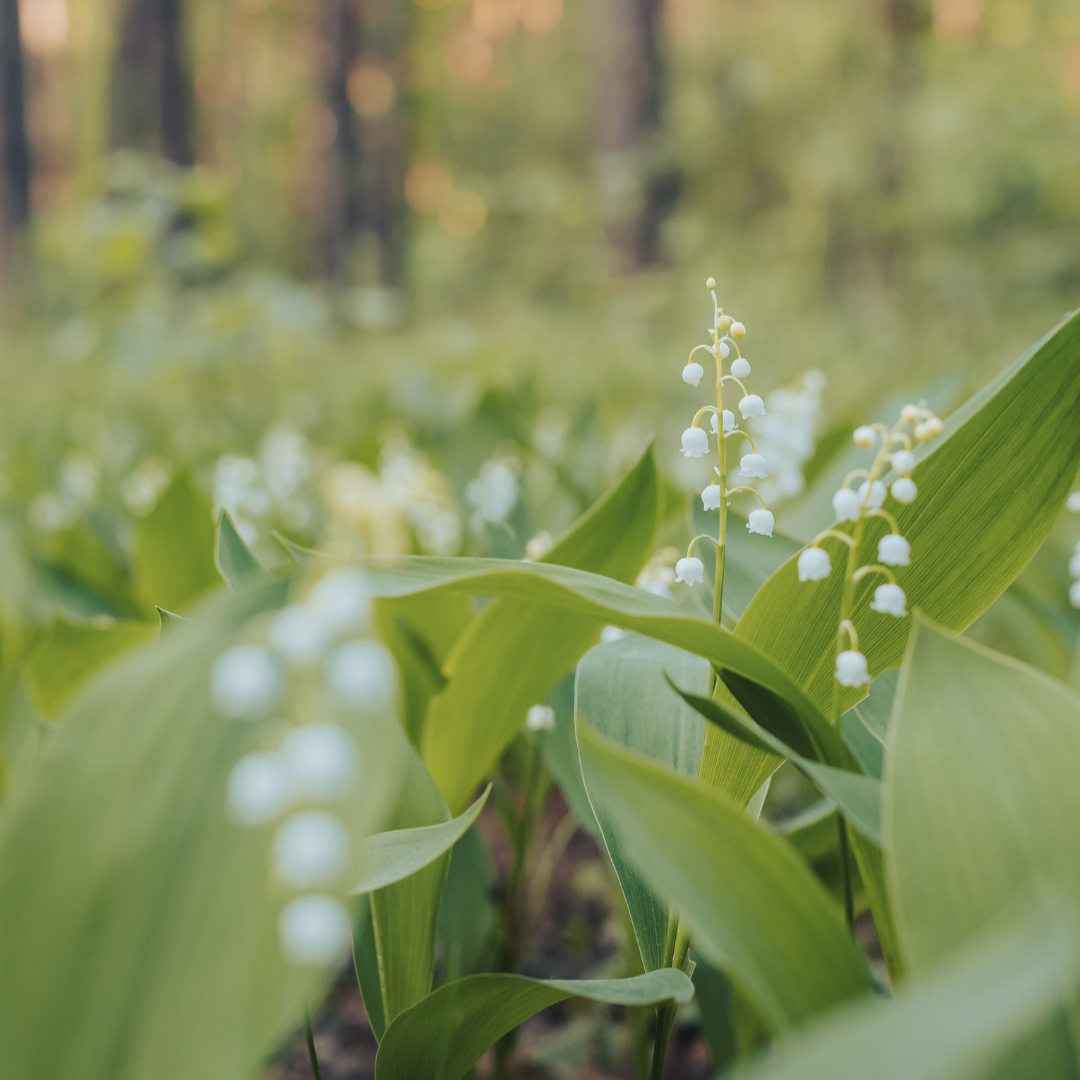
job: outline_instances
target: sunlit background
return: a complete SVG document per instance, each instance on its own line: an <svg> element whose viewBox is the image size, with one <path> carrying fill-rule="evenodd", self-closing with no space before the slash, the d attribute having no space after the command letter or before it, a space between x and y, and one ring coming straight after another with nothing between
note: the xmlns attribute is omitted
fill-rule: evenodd
<svg viewBox="0 0 1080 1080"><path fill-rule="evenodd" d="M942 409L1002 368L1076 305L1080 289L1080 7L1051 0L664 0L232 0L126 0L2 0L3 306L0 484L10 506L26 509L33 552L74 526L89 530L122 566L134 518L148 512L170 477L187 468L270 561L273 528L307 544L341 537L360 549L519 554L539 531L558 533L655 434L661 466L679 488L703 479L678 452L678 434L707 395L684 386L678 373L711 316L703 278L715 274L722 303L746 323L755 390L771 398L775 501L793 498L845 431L895 395L934 396Z"/></svg>

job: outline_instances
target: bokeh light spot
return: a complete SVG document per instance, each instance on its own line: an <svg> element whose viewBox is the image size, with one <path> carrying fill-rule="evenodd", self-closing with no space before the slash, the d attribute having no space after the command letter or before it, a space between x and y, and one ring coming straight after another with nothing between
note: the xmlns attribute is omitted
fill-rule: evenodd
<svg viewBox="0 0 1080 1080"><path fill-rule="evenodd" d="M451 192L452 186L452 177L448 170L441 166L433 164L419 164L410 169L405 178L405 194L408 204L415 210L422 213L430 213L438 210Z"/></svg>
<svg viewBox="0 0 1080 1080"><path fill-rule="evenodd" d="M933 23L936 31L943 37L962 40L973 36L980 28L983 16L983 8L981 0L935 0L933 8Z"/></svg>
<svg viewBox="0 0 1080 1080"><path fill-rule="evenodd" d="M466 30L454 36L449 43L446 50L447 67L452 77L467 85L475 85L481 83L490 72L493 61L493 52L491 46L485 38L471 30Z"/></svg>
<svg viewBox="0 0 1080 1080"><path fill-rule="evenodd" d="M396 94L395 84L390 74L380 65L367 61L362 61L353 68L348 77L347 90L349 101L355 111L361 116L367 119L375 119L387 114L393 106Z"/></svg>
<svg viewBox="0 0 1080 1080"><path fill-rule="evenodd" d="M473 236L483 228L487 215L486 205L481 197L475 192L465 189L450 192L440 208L440 222L447 233L453 236L462 238Z"/></svg>
<svg viewBox="0 0 1080 1080"><path fill-rule="evenodd" d="M542 33L552 30L561 22L564 12L564 0L522 0L519 16L522 24L529 31L535 33Z"/></svg>
<svg viewBox="0 0 1080 1080"><path fill-rule="evenodd" d="M44 59L53 58L63 54L69 40L69 21L66 0L24 0L20 5L20 34L24 47L29 54Z"/></svg>

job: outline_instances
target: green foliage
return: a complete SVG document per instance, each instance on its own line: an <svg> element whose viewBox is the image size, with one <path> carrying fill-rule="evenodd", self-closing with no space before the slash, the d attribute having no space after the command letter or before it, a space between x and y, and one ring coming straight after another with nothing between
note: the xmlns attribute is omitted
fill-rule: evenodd
<svg viewBox="0 0 1080 1080"><path fill-rule="evenodd" d="M500 1037L541 1010L573 996L624 1006L650 1005L664 1000L687 1001L694 995L690 979L680 971L665 969L622 980L543 981L508 974L474 975L446 985L400 1017L387 1031L376 1060L376 1078L385 1080L458 1080Z"/></svg>
<svg viewBox="0 0 1080 1080"><path fill-rule="evenodd" d="M260 576L265 573L263 566L241 537L228 511L224 511L219 518L214 552L216 567L222 578L234 589L240 587L247 579Z"/></svg>

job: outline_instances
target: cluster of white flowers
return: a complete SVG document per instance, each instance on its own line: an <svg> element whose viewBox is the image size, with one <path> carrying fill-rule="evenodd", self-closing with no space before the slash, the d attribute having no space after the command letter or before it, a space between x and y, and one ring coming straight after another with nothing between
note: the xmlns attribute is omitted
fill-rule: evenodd
<svg viewBox="0 0 1080 1080"><path fill-rule="evenodd" d="M666 599L673 599L671 587L676 581L676 571L674 567L679 557L679 550L673 547L665 547L656 551L639 573L635 581L635 587Z"/></svg>
<svg viewBox="0 0 1080 1080"><path fill-rule="evenodd" d="M852 436L857 446L869 448L881 442L871 469L859 469L849 474L832 500L838 523L854 522L852 534L832 527L821 534L798 555L797 570L800 582L813 582L827 579L833 571L830 556L821 545L825 539L836 539L848 546L847 575L853 585L868 575L879 574L888 580L877 587L869 607L875 612L898 618L907 617L906 597L891 568L910 566L910 546L892 514L883 507L889 496L902 506L912 503L919 493L911 474L916 466L913 445L941 434L944 423L924 405L906 405L892 431L882 424L858 427ZM841 686L856 687L870 682L866 658L858 649L858 634L846 606L841 609L835 676ZM866 521L872 518L883 518L892 530L878 541L878 563L856 567L856 556ZM896 475L889 487L879 477L889 469ZM862 480L857 490L850 487L855 480ZM839 649L846 637L849 648ZM845 606L852 591L845 590Z"/></svg>
<svg viewBox="0 0 1080 1080"><path fill-rule="evenodd" d="M760 453L769 463L769 477L756 486L767 504L772 505L799 494L805 486L803 468L814 452L816 446L822 394L827 382L825 374L815 369L806 372L796 384L770 392L766 398L767 414L747 421L747 429L754 439Z"/></svg>
<svg viewBox="0 0 1080 1080"><path fill-rule="evenodd" d="M391 502L406 518L413 527L419 544L427 553L446 556L456 554L461 546L462 522L454 503L449 483L444 475L400 432L395 432L385 439L379 459L379 476Z"/></svg>
<svg viewBox="0 0 1080 1080"><path fill-rule="evenodd" d="M339 886L348 867L351 844L347 826L325 807L346 797L354 786L360 767L358 747L346 728L326 721L291 727L274 750L249 753L233 767L227 782L227 812L237 826L258 827L278 823L271 845L273 878L298 894L283 907L278 926L284 952L296 964L326 964L345 954L350 940L349 917L340 900L326 893ZM396 676L391 656L381 645L362 637L370 625L371 599L362 575L356 570L336 569L321 576L302 601L286 606L274 615L267 628L267 645L245 644L231 647L218 657L210 669L210 698L217 712L227 718L250 722L272 716L285 698L289 669L301 669L307 676L320 670L327 695L339 709L348 712L383 711L393 706Z"/></svg>
<svg viewBox="0 0 1080 1080"><path fill-rule="evenodd" d="M1069 565L1070 576L1074 579L1070 587L1069 596L1070 602L1073 607L1080 609L1080 541L1077 541ZM1074 512L1080 512L1080 490L1070 494L1067 503L1068 509Z"/></svg>
<svg viewBox="0 0 1080 1080"><path fill-rule="evenodd" d="M94 462L87 454L76 451L67 455L61 463L58 474L56 491L46 491L37 495L31 503L28 512L29 521L38 530L45 533L54 532L68 527L78 520L84 510L96 500L100 483L100 471Z"/></svg>
<svg viewBox="0 0 1080 1080"><path fill-rule="evenodd" d="M473 509L470 519L470 527L474 534L482 536L488 524L502 526L517 504L520 493L519 475L520 465L516 458L495 457L487 461L482 465L478 476L467 483L465 490L466 501Z"/></svg>
<svg viewBox="0 0 1080 1080"><path fill-rule="evenodd" d="M709 485L702 492L704 510L723 510L732 494L739 492L752 493L762 504L750 513L747 527L750 532L772 537L775 521L760 493L752 487L729 487L726 448L728 438L741 438L750 444L750 452L743 455L740 462L740 476L749 479L765 479L768 475L766 461L749 433L739 429L733 411L724 408L724 385L733 384L742 392L737 407L744 422L766 416L766 405L760 396L748 392L741 380L750 375L751 367L737 345L746 335L745 325L724 313L717 300L715 280L710 277L705 283L713 301L714 315L709 331L710 342L692 348L682 374L683 381L696 389L704 374L704 367L693 359L699 349L712 355L717 367L717 406L705 406L697 412L690 427L683 432L681 451L686 458L703 458L709 451L709 436L699 423L706 414L711 414L711 433L717 437L720 467L714 469L716 482ZM685 557L676 564L676 580L692 586L704 580L704 563L691 552L697 539L717 539L710 537L694 537ZM734 349L735 355L725 376L723 366Z"/></svg>

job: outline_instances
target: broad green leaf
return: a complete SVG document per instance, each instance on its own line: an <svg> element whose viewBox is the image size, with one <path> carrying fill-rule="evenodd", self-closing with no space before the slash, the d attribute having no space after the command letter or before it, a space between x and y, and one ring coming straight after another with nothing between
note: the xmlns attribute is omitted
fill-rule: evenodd
<svg viewBox="0 0 1080 1080"><path fill-rule="evenodd" d="M881 785L877 779L846 769L832 767L800 755L772 734L718 701L683 691L673 683L675 689L691 708L732 736L766 753L787 759L836 804L851 825L877 844L881 843L880 795Z"/></svg>
<svg viewBox="0 0 1080 1080"><path fill-rule="evenodd" d="M1051 883L1080 906L1080 785L1080 697L1042 672L952 636L918 620L897 691L897 703L890 731L891 754L886 768L884 808L888 875L906 959L916 974L980 929L1035 880Z"/></svg>
<svg viewBox="0 0 1080 1080"><path fill-rule="evenodd" d="M27 659L26 673L31 699L39 714L49 720L57 719L66 703L98 670L123 653L148 640L153 634L152 624L131 620L124 620L105 625L81 624L58 618L52 624L42 640Z"/></svg>
<svg viewBox="0 0 1080 1080"><path fill-rule="evenodd" d="M350 891L354 893L371 892L403 880L432 863L456 844L475 821L486 802L491 790L490 784L482 795L461 816L439 824L379 833L369 837L362 843L360 858L363 873Z"/></svg>
<svg viewBox="0 0 1080 1080"><path fill-rule="evenodd" d="M870 683L868 696L850 710L874 737L884 745L899 673L895 668L884 672Z"/></svg>
<svg viewBox="0 0 1080 1080"><path fill-rule="evenodd" d="M150 602L171 611L182 611L205 592L222 584L214 559L215 537L212 506L187 471L175 477L160 497L151 513L138 521L136 540L136 558L141 590Z"/></svg>
<svg viewBox="0 0 1080 1080"><path fill-rule="evenodd" d="M376 605L376 616L381 638L397 659L405 694L405 725L411 742L419 750L430 699L447 685L442 669L455 643L474 616L467 597L455 594L439 595L380 599Z"/></svg>
<svg viewBox="0 0 1080 1080"><path fill-rule="evenodd" d="M534 604L558 608L596 621L610 623L672 645L708 659L728 677L734 674L744 678L743 692L755 685L760 696L756 704L775 710L781 708L792 711L805 728L820 733L830 730L824 715L778 664L736 636L709 621L688 613L669 600L599 575L564 567L496 559L372 556L356 562L366 572L370 589L375 596L398 596L441 591L522 599ZM754 758L750 771L755 777L760 770ZM761 788L762 776L749 794Z"/></svg>
<svg viewBox="0 0 1080 1080"><path fill-rule="evenodd" d="M504 599L491 603L461 634L443 666L449 685L431 701L424 729L423 757L451 808L459 811L522 726L528 707L543 702L551 690L598 637L602 623L563 611ZM650 449L616 487L597 503L542 560L545 564L577 567L621 581L632 581L652 552L658 506L656 464Z"/></svg>
<svg viewBox="0 0 1080 1080"><path fill-rule="evenodd" d="M493 954L492 937L497 920L496 889L497 878L491 854L479 830L473 829L466 832L452 850L450 866L442 896L439 919L439 941L443 977L449 982L487 969L487 959Z"/></svg>
<svg viewBox="0 0 1080 1080"><path fill-rule="evenodd" d="M576 723L584 723L609 738L690 778L696 775L706 727L694 710L683 703L664 679L670 673L680 681L707 692L710 667L703 659L660 642L634 636L618 642L596 646L583 657L577 668L575 707ZM670 911L668 903L655 895L622 850L619 832L602 807L592 806L625 899L645 971L671 966L668 950ZM587 769L582 772L586 791L591 785Z"/></svg>
<svg viewBox="0 0 1080 1080"><path fill-rule="evenodd" d="M265 575L266 571L240 535L228 511L222 512L218 521L215 551L216 566L222 578L234 589L238 588L246 579Z"/></svg>
<svg viewBox="0 0 1080 1080"><path fill-rule="evenodd" d="M166 627L172 627L184 621L184 617L169 611L163 607L157 606L156 609L159 619L159 636L166 632Z"/></svg>
<svg viewBox="0 0 1080 1080"><path fill-rule="evenodd" d="M60 576L96 597L112 615L135 617L145 616L144 606L135 595L132 584L114 555L90 529L80 523L52 535L46 544L50 568Z"/></svg>
<svg viewBox="0 0 1080 1080"><path fill-rule="evenodd" d="M551 731L537 733L545 765L556 781L565 799L581 824L598 842L603 842L582 780L574 721L575 671L564 678L548 697L547 704L555 711L555 727Z"/></svg>
<svg viewBox="0 0 1080 1080"><path fill-rule="evenodd" d="M865 959L846 930L840 910L795 851L784 840L765 831L745 816L742 808L722 794L699 785L607 741L578 722L579 749L592 803L616 825L622 846L652 888L671 903L691 929L694 945L741 986L773 1030L781 1031L872 987Z"/></svg>
<svg viewBox="0 0 1080 1080"><path fill-rule="evenodd" d="M691 980L679 970L665 969L626 979L604 980L538 980L510 974L484 974L472 976L444 985L418 1005L401 1015L388 1029L376 1057L376 1080L459 1080L498 1039L541 1010L575 996L617 1005L644 1006L667 1000L685 1002L694 995Z"/></svg>
<svg viewBox="0 0 1080 1080"><path fill-rule="evenodd" d="M241 828L227 817L227 780L243 755L278 744L281 718L240 722L218 716L209 703L210 665L250 621L283 602L285 586L274 583L254 591L221 595L167 635L112 666L73 703L11 815L0 852L0 1076L47 1076L54 1080L165 1080L251 1076L298 1021L304 999L316 995L333 972L287 963L279 941L278 922L283 906L294 895L271 878L273 827ZM370 832L397 780L382 736L400 725L389 716L350 725L363 761L383 763L332 808L357 842Z"/></svg>
<svg viewBox="0 0 1080 1080"><path fill-rule="evenodd" d="M1073 916L1040 907L1025 918L966 948L950 963L900 989L892 1002L873 999L854 1005L782 1042L764 1063L735 1073L739 1080L937 1080L943 1078L983 1076L1017 1041L1046 1022L1076 988L1080 969L1080 945ZM1014 1070L1001 1073L1002 1079L1028 1077L1044 1080L1065 1080L1073 1075L1074 1061L1064 1073L1043 1071L1031 1057L1014 1062Z"/></svg>
<svg viewBox="0 0 1080 1080"><path fill-rule="evenodd" d="M450 856L445 852L409 876L365 895L367 902L361 904L361 919L354 937L354 956L362 992L376 1038L381 1040L384 1028L398 1013L413 1006L430 992L434 973L436 929L441 896ZM449 823L450 816L440 792L408 741L404 729L398 725L390 739L400 781L384 828L394 831L420 829Z"/></svg>
<svg viewBox="0 0 1080 1080"><path fill-rule="evenodd" d="M844 888L835 805L831 800L822 799L791 819L773 825L774 830L793 846L812 867L816 875L839 902L843 902ZM857 865L851 864L850 868L855 909L859 910L866 905L865 887ZM859 838L857 833L848 833L854 838Z"/></svg>

